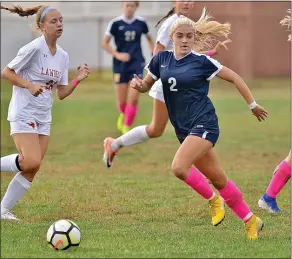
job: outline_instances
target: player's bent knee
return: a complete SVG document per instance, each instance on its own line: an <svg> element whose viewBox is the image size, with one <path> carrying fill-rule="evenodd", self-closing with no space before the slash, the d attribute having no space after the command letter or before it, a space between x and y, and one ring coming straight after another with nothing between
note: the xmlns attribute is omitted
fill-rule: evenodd
<svg viewBox="0 0 292 259"><path fill-rule="evenodd" d="M33 175L37 173L40 168L41 163L41 159L39 158L30 158L28 159L24 159L23 162L23 168L22 168L24 173L28 173Z"/></svg>
<svg viewBox="0 0 292 259"><path fill-rule="evenodd" d="M184 180L188 177L187 176L188 169L181 164L177 162L174 161L172 164L172 171L176 177L182 180Z"/></svg>

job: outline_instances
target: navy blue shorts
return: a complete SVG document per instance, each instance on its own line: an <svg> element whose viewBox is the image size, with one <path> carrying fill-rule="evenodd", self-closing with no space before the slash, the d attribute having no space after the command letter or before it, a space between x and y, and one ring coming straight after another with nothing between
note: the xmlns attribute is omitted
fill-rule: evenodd
<svg viewBox="0 0 292 259"><path fill-rule="evenodd" d="M141 66L140 62L134 69L128 70L128 71L123 68L119 67L121 66L114 65L113 74L113 80L115 84L119 84L128 83L133 79L134 74L135 74L140 78L142 79L143 78L144 66Z"/></svg>
<svg viewBox="0 0 292 259"><path fill-rule="evenodd" d="M177 137L180 143L182 144L186 137L190 135L199 137L205 139L209 141L215 146L215 145L218 140L220 133L220 132L217 115L209 117L208 118L207 120L203 120L198 123L187 133L177 132Z"/></svg>
<svg viewBox="0 0 292 259"><path fill-rule="evenodd" d="M143 69L142 71L134 72L126 72L118 73L114 73L113 78L115 84L124 84L125 82L125 84L129 83L133 78L135 73L139 78L143 79Z"/></svg>

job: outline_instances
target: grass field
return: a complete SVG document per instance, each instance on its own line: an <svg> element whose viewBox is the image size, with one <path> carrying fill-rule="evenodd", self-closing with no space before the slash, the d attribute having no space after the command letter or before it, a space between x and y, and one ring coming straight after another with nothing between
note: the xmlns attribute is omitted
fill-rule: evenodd
<svg viewBox="0 0 292 259"><path fill-rule="evenodd" d="M261 104L269 111L269 119L264 123L258 123L232 85L216 80L211 84L211 96L217 110L221 125L221 137L216 147L226 171L242 190L252 210L264 220L265 226L259 241L253 242L247 241L242 222L227 208L227 215L224 222L216 228L211 225L209 211L206 203L172 175L170 165L179 144L169 123L163 137L121 151L112 170L107 170L102 162L103 148L103 139L108 136L118 137L115 126L117 115L114 102L113 86L110 80L110 75L106 73L102 75L94 74L67 99L55 102L53 109L53 121L50 145L44 161L31 189L14 210L15 214L23 220L19 222L1 222L1 258L102 258L106 257L167 258L191 257L196 258L290 258L290 185L284 188L278 199L280 207L285 211L279 215L270 215L256 208L258 199L264 192L270 180L275 166L288 154L290 146L290 81L286 79L276 79L256 80L249 84L257 100ZM74 221L80 226L82 233L81 247L72 251L53 252L46 243L46 232L51 223L63 217ZM11 86L3 82L1 89L1 156L16 152L15 147L9 133L9 125L6 120L8 104L11 94ZM152 111L152 99L146 94L141 97L140 110L136 125L150 123ZM2 184L1 191L2 197L13 174L1 173Z"/></svg>

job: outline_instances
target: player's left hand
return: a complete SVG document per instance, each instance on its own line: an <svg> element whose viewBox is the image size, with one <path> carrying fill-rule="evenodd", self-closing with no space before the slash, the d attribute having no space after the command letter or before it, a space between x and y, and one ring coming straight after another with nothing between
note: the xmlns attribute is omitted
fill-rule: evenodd
<svg viewBox="0 0 292 259"><path fill-rule="evenodd" d="M78 66L76 70L75 79L80 82L81 81L87 78L90 73L90 71L87 65L88 64L84 64L81 68L81 66Z"/></svg>
<svg viewBox="0 0 292 259"><path fill-rule="evenodd" d="M258 121L260 121L260 122L265 120L268 116L268 113L262 106L258 105L253 109L251 110L253 114L253 115L257 117Z"/></svg>
<svg viewBox="0 0 292 259"><path fill-rule="evenodd" d="M214 54L216 54L216 55L220 53L223 49L228 50L227 45L228 44L232 42L232 40L230 39L228 39L224 41L223 42L219 41L214 49Z"/></svg>

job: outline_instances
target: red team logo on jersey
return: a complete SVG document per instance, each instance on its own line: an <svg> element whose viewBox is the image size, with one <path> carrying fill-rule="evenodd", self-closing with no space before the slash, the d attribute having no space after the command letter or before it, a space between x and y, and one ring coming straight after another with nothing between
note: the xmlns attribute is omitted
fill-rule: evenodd
<svg viewBox="0 0 292 259"><path fill-rule="evenodd" d="M57 78L61 78L61 72L54 69L48 69L50 68L44 69L46 68L41 67L41 75L44 75L53 77Z"/></svg>
<svg viewBox="0 0 292 259"><path fill-rule="evenodd" d="M54 86L55 84L56 86L57 82L53 80L50 80L50 81L46 83L45 89L49 91L52 91L52 89Z"/></svg>
<svg viewBox="0 0 292 259"><path fill-rule="evenodd" d="M29 122L31 123L26 123L33 128L34 129L35 129L35 125L36 126L34 122Z"/></svg>
<svg viewBox="0 0 292 259"><path fill-rule="evenodd" d="M45 69L44 67L41 67L41 70L40 74L43 75L52 77L57 78L61 78L61 72L54 69L48 69L50 68ZM57 81L53 80L50 80L50 81L46 83L45 90L50 91L52 91L52 89L56 84L57 86Z"/></svg>

